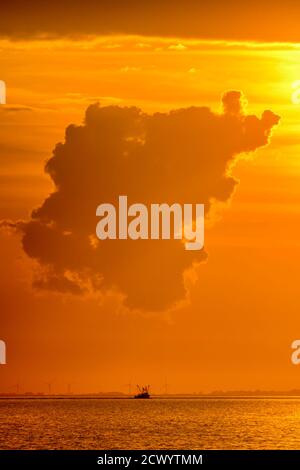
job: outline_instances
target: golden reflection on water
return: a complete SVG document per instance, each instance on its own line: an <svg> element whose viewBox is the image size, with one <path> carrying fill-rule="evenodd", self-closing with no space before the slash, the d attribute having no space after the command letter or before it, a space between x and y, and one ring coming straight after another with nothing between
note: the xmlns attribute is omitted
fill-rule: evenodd
<svg viewBox="0 0 300 470"><path fill-rule="evenodd" d="M38 399L0 400L0 449L7 449L203 449L300 449L300 399L290 398L224 399L220 398L200 399L154 399L149 400L111 399Z"/></svg>

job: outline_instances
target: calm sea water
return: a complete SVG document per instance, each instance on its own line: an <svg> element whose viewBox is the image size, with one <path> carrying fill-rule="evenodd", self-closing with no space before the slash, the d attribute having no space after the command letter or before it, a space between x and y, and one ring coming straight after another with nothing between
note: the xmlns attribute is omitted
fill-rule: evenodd
<svg viewBox="0 0 300 470"><path fill-rule="evenodd" d="M300 399L289 398L271 399L210 399L154 399L147 400L117 399L45 399L0 400L0 449L7 449L203 449L300 449Z"/></svg>

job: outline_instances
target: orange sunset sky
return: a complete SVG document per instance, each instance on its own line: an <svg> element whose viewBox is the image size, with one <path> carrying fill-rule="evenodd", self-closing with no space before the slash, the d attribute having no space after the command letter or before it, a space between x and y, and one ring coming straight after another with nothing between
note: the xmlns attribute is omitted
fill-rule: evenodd
<svg viewBox="0 0 300 470"><path fill-rule="evenodd" d="M47 391L50 381L54 393L66 392L70 383L72 392L127 391L129 383L150 383L154 392L161 393L167 383L169 392L209 392L213 390L285 390L300 388L300 368L291 364L291 342L300 337L299 308L300 212L300 66L299 7L296 2L286 2L284 11L277 2L266 2L262 5L245 2L238 6L233 2L175 2L152 6L147 2L105 2L41 6L33 2L4 4L0 20L0 77L7 85L7 105L0 105L0 238L0 336L7 344L7 365L0 367L0 392L27 391ZM205 251L207 255L186 279L187 299L182 299L178 289L186 259L170 251L170 270L156 280L157 273L145 268L140 258L132 256L141 271L137 282L129 268L131 258L122 264L117 256L106 260L105 271L112 285L122 283L131 301L125 305L119 292L94 287L94 276L85 278L88 287L83 293L50 283L69 271L72 260L60 265L64 252L52 254L46 239L23 238L22 231L11 229L16 223L27 230L32 211L40 207L56 186L44 167L58 142L64 142L66 128L71 124L81 125L88 107L98 102L101 106L137 107L154 136L148 155L160 163L172 147L175 161L171 180L163 185L160 193L173 200L189 193L188 187L198 188L192 195L201 202L203 186L215 171L205 159L206 151L216 156L236 138L234 132L221 129L225 144L210 133L203 149L193 133L196 118L188 111L180 117L174 134L169 128L172 145L166 146L159 116L164 120L171 109L207 106L214 117L222 113L221 96L228 90L242 91L248 102L243 113L260 118L265 110L271 110L281 121L270 124L270 139L256 143L254 133L233 159L227 158L226 175L230 181L220 179L206 199L213 200L205 228ZM67 203L63 198L68 182L75 184L67 198L90 212L96 227L94 194L86 192L91 185L92 171L83 174L82 194L71 176L82 176L76 161L84 158L84 141L71 133L72 158L60 180L62 201L59 214L62 230L69 230ZM155 176L141 165L138 169L145 177L145 197L151 197ZM109 119L124 119L116 108L95 115L104 128ZM107 130L95 145L111 154L114 138ZM107 195L115 183L108 161L102 184ZM199 181L190 180L179 170L183 164L199 169ZM82 221L72 224L75 233L94 234ZM55 256L55 277L45 279L40 272L47 269ZM101 259L88 265L94 273L103 269ZM82 247L75 241L72 247L76 262ZM192 161L194 138L200 161ZM181 136L190 138L186 147L180 142ZM125 127L131 125L130 117L124 114ZM148 117L159 111L158 122ZM229 191L226 184L238 180ZM95 195L100 204L103 192Z"/></svg>

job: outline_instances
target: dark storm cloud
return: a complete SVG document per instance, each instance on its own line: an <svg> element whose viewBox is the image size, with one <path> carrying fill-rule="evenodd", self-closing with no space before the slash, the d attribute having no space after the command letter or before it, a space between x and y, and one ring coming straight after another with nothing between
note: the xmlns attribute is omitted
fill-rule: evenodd
<svg viewBox="0 0 300 470"><path fill-rule="evenodd" d="M237 182L228 172L228 167L241 153L253 151L267 143L273 126L278 123L279 117L269 111L265 111L260 118L253 115L246 115L241 93L233 91L223 95L223 114L217 114L205 107L194 107L149 115L134 107L127 107L91 105L86 112L84 124L80 126L71 125L66 129L65 142L57 145L52 156L46 164L46 171L54 182L56 188L32 214L31 219L16 225L22 236L23 247L28 256L38 261L41 267L41 278L35 281L35 287L75 293L84 292L87 284L95 291L100 292L115 290L125 296L128 307L146 310L162 310L183 299L187 295L182 274L195 263L199 263L206 259L205 251L186 251L180 240L110 240L100 241L95 237L96 217L96 207L103 202L117 203L118 195L128 195L128 203L141 202L148 205L154 202L179 203L204 203L208 212L213 200L226 202L233 192Z"/></svg>
<svg viewBox="0 0 300 470"><path fill-rule="evenodd" d="M158 2L146 0L142 1L134 0L88 0L84 2L76 0L68 0L57 2L43 2L35 0L12 0L1 2L0 27L0 35L15 38L39 36L70 36L76 37L85 35L130 34L154 36L185 37L208 39L225 39L267 41L286 41L299 42L300 38L299 21L300 5L296 0L288 0L283 3L278 0L267 0L263 2L257 0L238 2L234 0L212 0L208 2L193 0L180 1L172 0L162 0Z"/></svg>

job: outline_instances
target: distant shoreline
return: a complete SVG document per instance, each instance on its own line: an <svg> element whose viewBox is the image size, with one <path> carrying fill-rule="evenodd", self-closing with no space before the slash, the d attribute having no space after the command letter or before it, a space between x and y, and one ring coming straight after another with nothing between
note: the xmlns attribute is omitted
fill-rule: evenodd
<svg viewBox="0 0 300 470"><path fill-rule="evenodd" d="M151 400L168 400L172 399L176 400L187 399L203 399L207 400L222 399L262 399L291 399L300 398L300 393L298 394L268 394L246 395L152 395ZM126 396L122 395L118 396L102 395L104 396L94 395L4 395L0 395L0 400L64 400L130 400L134 398L133 396Z"/></svg>

